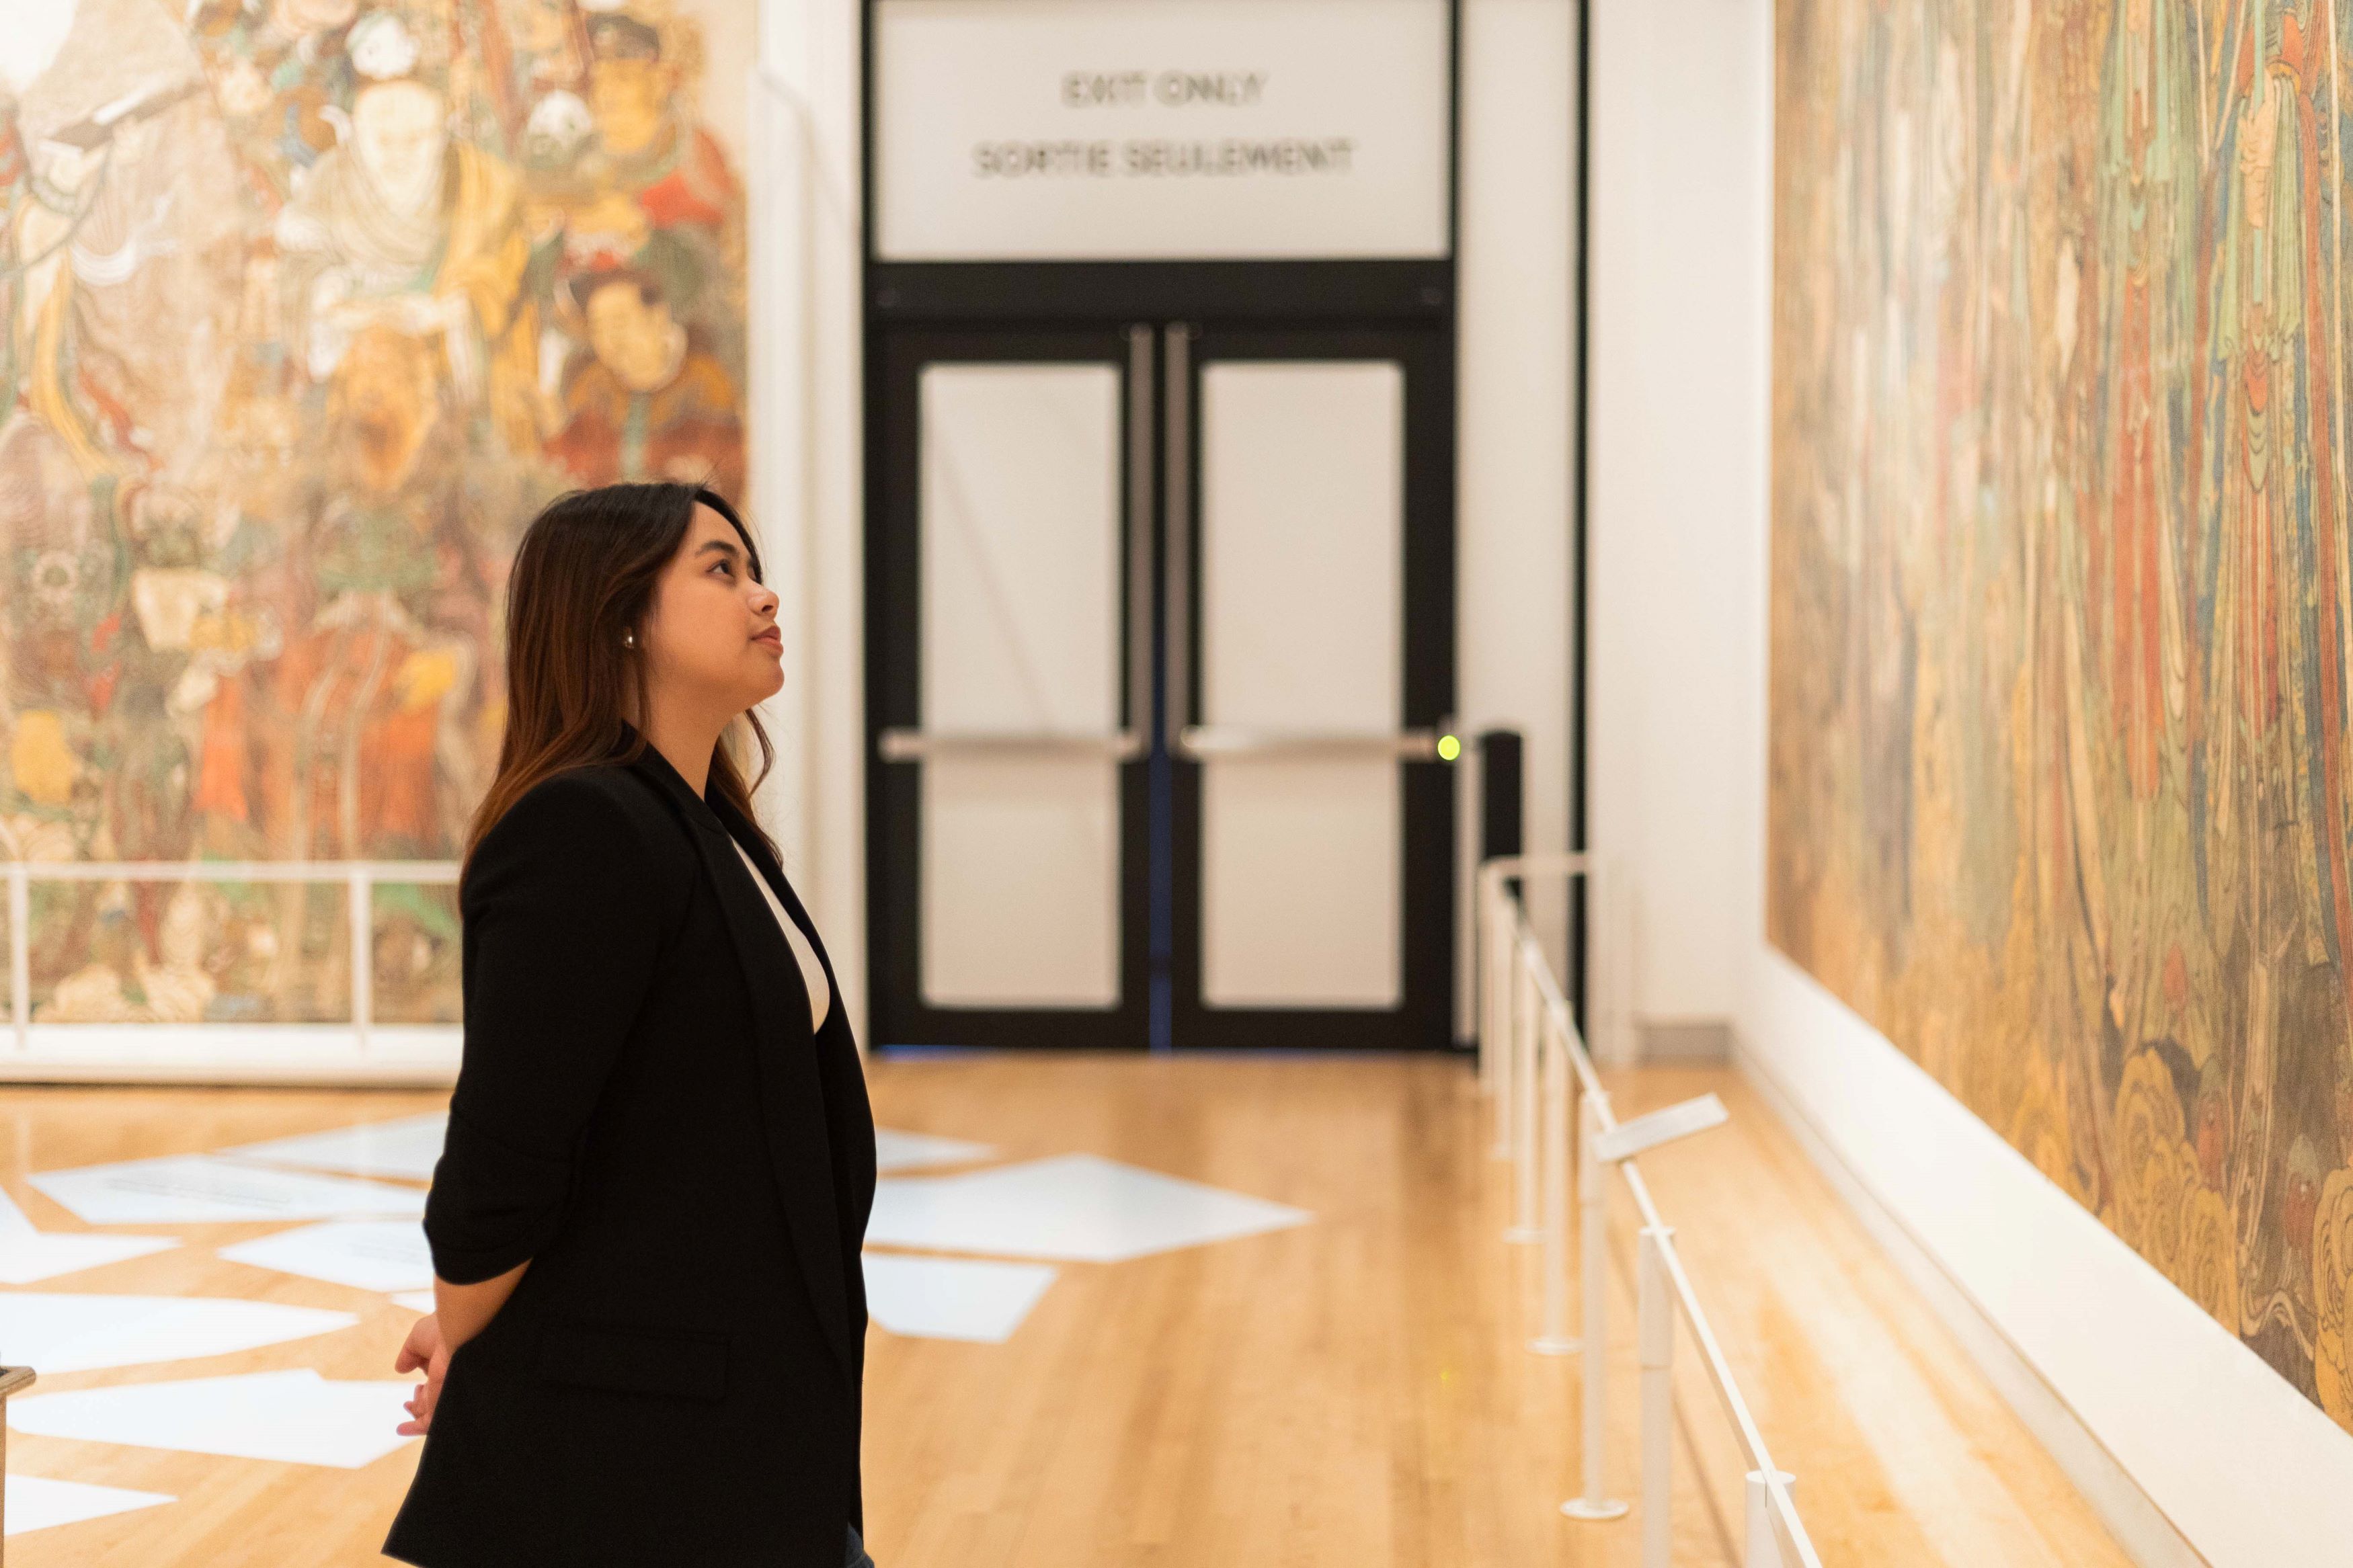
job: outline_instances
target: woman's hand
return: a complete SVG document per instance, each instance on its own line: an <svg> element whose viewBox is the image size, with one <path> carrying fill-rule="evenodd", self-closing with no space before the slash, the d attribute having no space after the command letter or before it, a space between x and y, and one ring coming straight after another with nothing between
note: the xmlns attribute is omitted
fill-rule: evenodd
<svg viewBox="0 0 2353 1568"><path fill-rule="evenodd" d="M422 1435L428 1432L432 1412L441 1389L451 1353L444 1341L438 1314L428 1313L414 1323L396 1360L395 1370L403 1373L423 1368L427 1380L418 1385L415 1397L404 1403L412 1418L396 1428L400 1435Z"/></svg>
<svg viewBox="0 0 2353 1568"><path fill-rule="evenodd" d="M396 1428L401 1435L427 1434L450 1360L455 1351L483 1331L512 1293L529 1264L529 1259L492 1279L458 1285L435 1277L437 1309L414 1323L395 1362L396 1372L425 1371L426 1382L418 1385L415 1397L404 1404L413 1418Z"/></svg>

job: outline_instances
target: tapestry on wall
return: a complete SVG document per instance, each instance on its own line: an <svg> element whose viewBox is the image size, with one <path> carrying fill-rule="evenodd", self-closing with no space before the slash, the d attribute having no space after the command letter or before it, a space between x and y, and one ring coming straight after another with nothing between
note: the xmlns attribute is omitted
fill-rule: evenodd
<svg viewBox="0 0 2353 1568"><path fill-rule="evenodd" d="M452 858L495 761L502 725L501 585L522 523L562 489L632 478L694 478L735 495L744 482L744 315L740 141L751 0L54 0L12 9L0 35L0 859L317 861ZM349 1016L353 959L343 887L253 882L31 882L34 1020L293 1021ZM378 1019L455 1017L455 913L446 888L383 886L374 899L373 987Z"/></svg>
<svg viewBox="0 0 2353 1568"><path fill-rule="evenodd" d="M2345 470L2348 258L2341 138L2353 125L2353 5L2288 4L1782 2L1778 29L1769 935L2338 1422L2353 1427L2353 965L2348 698L2353 688L2353 553Z"/></svg>

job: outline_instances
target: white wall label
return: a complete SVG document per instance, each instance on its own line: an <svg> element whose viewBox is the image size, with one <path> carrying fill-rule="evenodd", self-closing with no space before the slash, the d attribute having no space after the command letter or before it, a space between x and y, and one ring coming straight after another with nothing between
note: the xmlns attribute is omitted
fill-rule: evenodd
<svg viewBox="0 0 2353 1568"><path fill-rule="evenodd" d="M884 260L1442 258L1450 237L1451 26L1448 0L880 0L874 10L876 252Z"/></svg>

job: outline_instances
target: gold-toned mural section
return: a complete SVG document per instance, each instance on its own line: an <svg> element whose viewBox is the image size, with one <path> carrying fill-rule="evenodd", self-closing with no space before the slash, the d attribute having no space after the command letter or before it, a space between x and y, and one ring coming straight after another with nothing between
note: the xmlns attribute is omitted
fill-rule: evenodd
<svg viewBox="0 0 2353 1568"><path fill-rule="evenodd" d="M290 884L145 879L33 881L28 888L31 1023L333 1023L352 1017L348 889L336 883Z"/></svg>
<svg viewBox="0 0 2353 1568"><path fill-rule="evenodd" d="M1778 12L1768 933L2336 1420L2353 1427L2347 1316L2353 1280L2353 810L2347 773L2353 575L2342 446L2347 390L2346 17L2332 5L1782 0Z"/></svg>
<svg viewBox="0 0 2353 1568"><path fill-rule="evenodd" d="M502 723L501 592L516 534L537 506L565 488L635 478L691 478L742 494L745 369L741 63L751 58L752 0L50 0L0 24L0 858L41 863L392 861L453 858L494 760ZM317 1021L351 1016L353 941L338 885L33 881L26 932L34 1020ZM446 1022L456 1016L455 920L446 887L381 884L372 902L371 1008L379 1021Z"/></svg>

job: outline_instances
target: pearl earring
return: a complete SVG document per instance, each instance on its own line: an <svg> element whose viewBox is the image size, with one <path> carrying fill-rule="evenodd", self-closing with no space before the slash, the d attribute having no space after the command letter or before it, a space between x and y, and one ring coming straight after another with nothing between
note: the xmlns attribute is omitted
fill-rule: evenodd
<svg viewBox="0 0 2353 1568"><path fill-rule="evenodd" d="M632 648L636 647L636 640L634 631L625 631L622 640L624 646Z"/></svg>

